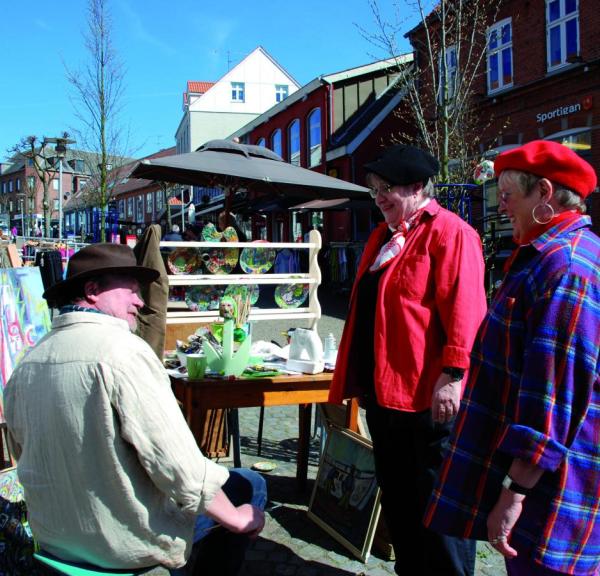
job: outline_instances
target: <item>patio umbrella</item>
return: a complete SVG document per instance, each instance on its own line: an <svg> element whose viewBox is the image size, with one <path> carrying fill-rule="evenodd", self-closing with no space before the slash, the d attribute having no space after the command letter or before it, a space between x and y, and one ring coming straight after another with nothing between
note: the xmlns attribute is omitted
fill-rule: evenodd
<svg viewBox="0 0 600 576"><path fill-rule="evenodd" d="M131 177L208 187L220 187L233 192L240 190L251 190L258 193L302 199L313 198L367 198L367 188L284 162L281 157L266 148L252 145L244 145L225 140L212 140L200 147L197 151L189 153L142 160L132 172Z"/></svg>

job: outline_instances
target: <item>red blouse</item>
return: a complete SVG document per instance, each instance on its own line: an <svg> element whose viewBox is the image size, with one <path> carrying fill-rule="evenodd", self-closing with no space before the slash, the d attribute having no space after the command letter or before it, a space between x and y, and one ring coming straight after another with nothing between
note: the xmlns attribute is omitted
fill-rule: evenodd
<svg viewBox="0 0 600 576"><path fill-rule="evenodd" d="M413 412L430 409L433 389L444 365L468 369L470 351L478 328L486 311L482 246L477 232L467 223L432 200L425 209L419 223L409 232L402 253L383 271L379 284L374 335L355 334L356 286L377 255L386 235L387 225L383 223L371 233L362 257L350 303L350 309L338 351L337 362L329 397L330 402L339 403L345 398L361 395L363 390L355 377L360 356L349 352L361 348L352 346L354 338L358 338L361 345L373 345L375 358L374 385L378 404L384 407Z"/></svg>

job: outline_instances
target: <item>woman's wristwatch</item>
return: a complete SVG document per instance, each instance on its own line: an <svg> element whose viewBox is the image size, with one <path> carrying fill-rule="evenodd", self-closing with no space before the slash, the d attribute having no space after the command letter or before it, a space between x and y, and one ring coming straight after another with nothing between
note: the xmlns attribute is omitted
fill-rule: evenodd
<svg viewBox="0 0 600 576"><path fill-rule="evenodd" d="M517 483L507 474L504 478L502 482L502 486L508 490L512 492L526 496L530 494L532 490L531 488L527 488Z"/></svg>
<svg viewBox="0 0 600 576"><path fill-rule="evenodd" d="M465 372L464 368L450 367L442 367L442 373L450 376L451 381L459 381L463 379Z"/></svg>

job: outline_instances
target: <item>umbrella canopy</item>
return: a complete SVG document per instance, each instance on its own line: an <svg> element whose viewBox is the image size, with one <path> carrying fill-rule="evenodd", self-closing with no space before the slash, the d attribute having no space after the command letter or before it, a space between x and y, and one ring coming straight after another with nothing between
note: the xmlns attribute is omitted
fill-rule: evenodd
<svg viewBox="0 0 600 576"><path fill-rule="evenodd" d="M195 152L142 160L131 174L132 177L199 186L212 187L216 186L234 191L244 189L262 193L301 198L365 198L368 192L367 188L284 162L281 157L266 148L252 145L244 145L225 140L212 140L201 147Z"/></svg>

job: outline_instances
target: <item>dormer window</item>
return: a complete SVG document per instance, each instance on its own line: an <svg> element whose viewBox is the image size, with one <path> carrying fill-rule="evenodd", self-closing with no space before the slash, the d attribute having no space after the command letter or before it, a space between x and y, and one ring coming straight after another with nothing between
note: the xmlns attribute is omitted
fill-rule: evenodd
<svg viewBox="0 0 600 576"><path fill-rule="evenodd" d="M232 102L245 102L245 83L241 82L232 82L231 84L232 98Z"/></svg>

